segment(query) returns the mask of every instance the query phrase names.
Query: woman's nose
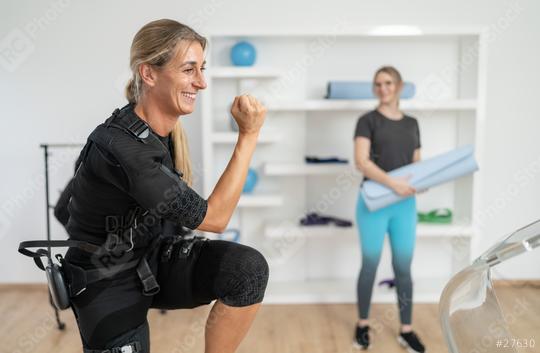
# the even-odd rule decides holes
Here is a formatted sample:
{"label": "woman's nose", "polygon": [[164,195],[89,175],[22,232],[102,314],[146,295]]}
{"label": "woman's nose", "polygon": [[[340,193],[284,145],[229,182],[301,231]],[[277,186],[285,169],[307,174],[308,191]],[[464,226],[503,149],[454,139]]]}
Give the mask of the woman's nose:
{"label": "woman's nose", "polygon": [[198,89],[205,89],[207,86],[207,84],[203,73],[201,72],[200,71],[196,79],[193,83],[194,86]]}

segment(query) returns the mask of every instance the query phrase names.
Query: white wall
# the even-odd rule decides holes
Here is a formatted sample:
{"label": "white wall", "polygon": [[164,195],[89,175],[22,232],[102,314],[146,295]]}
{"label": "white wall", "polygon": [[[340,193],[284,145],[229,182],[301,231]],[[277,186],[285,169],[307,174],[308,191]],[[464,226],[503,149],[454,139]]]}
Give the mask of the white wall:
{"label": "white wall", "polygon": [[[0,282],[43,281],[43,276],[29,259],[17,254],[16,249],[20,240],[42,238],[45,233],[42,151],[38,147],[40,142],[83,141],[90,131],[116,107],[124,104],[122,86],[127,76],[129,47],[133,35],[144,23],[157,18],[170,17],[189,24],[202,33],[219,33],[225,31],[248,32],[252,30],[318,32],[333,28],[338,21],[347,21],[352,31],[356,26],[402,24],[407,25],[490,25],[492,37],[488,45],[486,115],[486,159],[483,165],[483,197],[481,204],[486,216],[482,221],[481,238],[476,239],[475,255],[506,233],[538,218],[540,214],[540,157],[537,140],[540,123],[536,108],[540,71],[537,66],[540,58],[540,3],[534,0],[496,1],[449,1],[415,0],[404,2],[399,0],[373,1],[336,1],[314,6],[312,1],[271,1],[267,2],[210,0],[191,2],[155,1],[151,4],[141,1],[87,1],[63,0],[51,1],[3,0],[0,6],[0,114],[4,132],[0,141],[0,163],[3,167],[0,192]],[[540,278],[540,256],[529,254],[498,267],[495,275],[505,278]],[[72,166],[74,153],[56,153],[53,157],[51,199],[55,198]],[[191,137],[191,147],[194,161],[200,161],[201,152],[199,115],[194,114],[184,121]],[[63,236],[61,229],[55,225],[55,235]]]}

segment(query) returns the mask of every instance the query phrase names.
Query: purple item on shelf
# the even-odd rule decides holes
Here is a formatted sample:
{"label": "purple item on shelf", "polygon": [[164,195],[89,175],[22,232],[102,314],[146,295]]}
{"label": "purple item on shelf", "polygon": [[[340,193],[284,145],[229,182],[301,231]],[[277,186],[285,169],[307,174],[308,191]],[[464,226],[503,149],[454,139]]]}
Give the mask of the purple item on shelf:
{"label": "purple item on shelf", "polygon": [[305,159],[306,163],[317,164],[329,163],[327,164],[336,163],[347,164],[349,160],[345,159],[341,159],[336,157],[324,158],[317,157],[313,156],[306,156]]}
{"label": "purple item on shelf", "polygon": [[316,213],[309,213],[300,220],[300,224],[304,226],[325,225],[332,223],[336,226],[341,227],[352,227],[352,222],[350,221],[329,216],[323,216]]}
{"label": "purple item on shelf", "polygon": [[395,287],[395,279],[393,278],[391,279],[387,279],[381,280],[378,284],[378,286],[384,286],[384,285],[388,286],[389,289]]}

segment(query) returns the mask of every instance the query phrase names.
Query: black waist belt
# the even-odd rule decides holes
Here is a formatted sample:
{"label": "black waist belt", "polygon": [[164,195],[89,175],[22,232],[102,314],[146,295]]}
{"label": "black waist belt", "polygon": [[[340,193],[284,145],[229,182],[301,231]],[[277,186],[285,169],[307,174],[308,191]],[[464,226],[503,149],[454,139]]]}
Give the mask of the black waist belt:
{"label": "black waist belt", "polygon": [[85,241],[71,240],[38,240],[36,241],[24,241],[20,243],[18,251],[22,254],[33,258],[35,263],[42,270],[46,270],[40,257],[46,257],[50,258],[51,256],[48,249],[39,249],[35,251],[28,250],[28,248],[45,247],[49,248],[56,247],[73,247],[85,251],[89,253],[96,253],[102,250],[100,246]]}
{"label": "black waist belt", "polygon": [[[111,273],[116,274],[130,269],[137,268],[137,274],[143,285],[143,294],[149,296],[156,294],[160,289],[154,275],[154,272],[148,263],[146,253],[141,257],[121,264],[109,266],[104,271],[104,268],[99,268],[87,270],[66,261],[61,254],[56,254],[55,257],[59,262],[60,266],[52,262],[52,255],[49,248],[58,247],[70,247],[77,248],[89,253],[108,253],[105,248],[85,241],[71,240],[37,240],[20,242],[18,251],[23,255],[32,257],[38,268],[46,272],[49,288],[54,302],[58,309],[62,310],[70,307],[70,302],[69,298],[75,297],[84,291],[88,285],[106,279],[110,279]],[[155,253],[159,243],[159,237],[156,237],[151,244],[148,253]],[[48,257],[48,263],[45,267],[41,257]],[[28,248],[46,247],[33,251]]]}

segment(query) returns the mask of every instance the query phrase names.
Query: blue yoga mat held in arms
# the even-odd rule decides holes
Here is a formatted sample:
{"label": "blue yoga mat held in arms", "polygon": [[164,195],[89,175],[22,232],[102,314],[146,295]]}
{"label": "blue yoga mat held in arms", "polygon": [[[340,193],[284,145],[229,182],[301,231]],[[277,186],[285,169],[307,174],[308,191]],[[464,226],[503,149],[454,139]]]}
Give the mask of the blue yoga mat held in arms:
{"label": "blue yoga mat held in arms", "polygon": [[[401,177],[410,176],[409,184],[418,190],[430,188],[472,173],[479,169],[474,156],[474,146],[470,145],[466,145],[446,153],[392,170],[388,174],[393,177]],[[372,180],[367,180],[363,184],[361,193],[369,210],[374,211],[399,201],[406,198],[398,195],[392,190],[386,186]]]}

